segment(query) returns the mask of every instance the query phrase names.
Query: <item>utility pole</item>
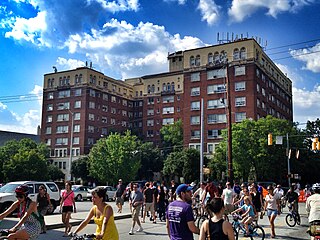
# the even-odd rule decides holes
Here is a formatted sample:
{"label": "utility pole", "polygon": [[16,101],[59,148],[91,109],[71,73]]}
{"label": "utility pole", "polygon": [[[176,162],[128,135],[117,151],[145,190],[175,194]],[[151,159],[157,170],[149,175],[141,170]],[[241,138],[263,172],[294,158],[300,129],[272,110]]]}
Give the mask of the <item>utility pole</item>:
{"label": "utility pole", "polygon": [[200,141],[200,183],[203,182],[203,151],[204,141],[203,143],[204,135],[204,105],[204,101],[202,97],[201,99],[201,124]]}
{"label": "utility pole", "polygon": [[229,65],[228,67],[228,62],[226,62],[226,76],[227,94],[227,110],[228,110],[227,114],[228,118],[227,121],[228,139],[228,181],[232,183],[233,184],[234,175],[233,174],[232,152],[232,119],[231,112],[232,114],[231,107],[231,93],[230,80],[228,76],[228,71]]}

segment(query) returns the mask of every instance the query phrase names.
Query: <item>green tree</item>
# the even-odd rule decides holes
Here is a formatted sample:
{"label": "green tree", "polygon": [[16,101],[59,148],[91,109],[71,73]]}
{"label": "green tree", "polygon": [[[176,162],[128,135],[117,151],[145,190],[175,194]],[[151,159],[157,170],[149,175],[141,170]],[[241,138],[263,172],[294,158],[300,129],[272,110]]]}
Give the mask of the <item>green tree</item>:
{"label": "green tree", "polygon": [[171,124],[163,126],[160,130],[160,132],[163,144],[164,154],[165,158],[170,152],[183,149],[183,129],[182,120],[180,119],[177,121],[173,123],[175,124]]}
{"label": "green tree", "polygon": [[7,142],[4,146],[0,148],[0,164],[2,171],[2,181],[9,181],[26,180],[26,178],[30,180],[47,180],[48,177],[47,162],[46,156],[47,157],[49,152],[48,148],[42,143],[38,144],[32,140],[27,138],[19,141],[13,140]]}
{"label": "green tree", "polygon": [[73,176],[77,178],[81,178],[82,180],[87,181],[90,179],[89,168],[89,158],[86,156],[82,157],[80,157],[80,158],[72,162],[71,168],[71,172]]}
{"label": "green tree", "polygon": [[[247,120],[232,125],[232,141],[233,169],[235,178],[241,179],[245,181],[250,180],[273,180],[279,182],[286,180],[287,170],[286,141],[284,138],[284,145],[279,145],[267,146],[267,137],[268,133],[272,133],[274,137],[277,136],[286,136],[287,132],[291,136],[296,136],[296,138],[292,140],[295,144],[301,146],[304,138],[294,124],[285,120],[284,120],[268,116],[266,118],[262,118],[257,121]],[[224,131],[224,140],[218,147],[214,156],[210,163],[211,167],[216,166],[220,169],[226,166],[226,145],[227,138]]]}
{"label": "green tree", "polygon": [[137,150],[140,144],[137,140],[137,137],[130,134],[130,131],[126,131],[124,135],[120,135],[119,133],[113,133],[106,138],[102,138],[94,145],[89,154],[89,158],[90,166],[89,171],[91,176],[94,177],[101,182],[112,184],[116,182],[120,178],[122,178],[124,182],[132,180],[136,177],[138,170],[140,167],[140,159]]}
{"label": "green tree", "polygon": [[140,179],[144,179],[151,180],[153,176],[152,175],[153,172],[158,172],[162,171],[163,165],[163,158],[160,151],[158,147],[154,147],[152,142],[147,142],[142,144],[136,154],[139,159],[140,157],[141,163],[141,167],[138,172],[138,178]]}
{"label": "green tree", "polygon": [[163,173],[171,178],[175,176],[182,176],[185,180],[186,182],[190,182],[194,180],[199,178],[200,170],[200,166],[199,162],[200,156],[200,152],[194,149],[183,149],[182,151],[178,151],[170,153],[164,163]]}
{"label": "green tree", "polygon": [[51,164],[49,165],[48,166],[48,176],[49,176],[47,180],[54,181],[58,181],[62,179],[64,179],[65,175],[64,174],[57,166]]}

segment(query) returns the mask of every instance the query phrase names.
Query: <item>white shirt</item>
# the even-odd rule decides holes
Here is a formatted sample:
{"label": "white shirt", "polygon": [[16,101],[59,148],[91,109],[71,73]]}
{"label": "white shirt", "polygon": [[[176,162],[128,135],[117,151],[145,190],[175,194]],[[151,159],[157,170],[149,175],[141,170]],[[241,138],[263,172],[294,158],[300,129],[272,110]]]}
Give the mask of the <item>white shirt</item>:
{"label": "white shirt", "polygon": [[234,189],[229,188],[231,189],[225,188],[223,191],[222,196],[224,200],[224,204],[233,204],[233,198],[235,195],[234,191],[232,190]]}
{"label": "white shirt", "polygon": [[308,214],[308,218],[309,222],[311,222],[317,220],[319,221],[320,219],[320,194],[318,194],[316,193],[307,198],[306,205],[306,211]]}
{"label": "white shirt", "polygon": [[276,210],[278,209],[277,200],[281,199],[280,198],[280,195],[278,194],[276,194],[272,196],[269,193],[267,196],[266,194],[265,200],[267,204],[267,209]]}
{"label": "white shirt", "polygon": [[275,190],[274,188],[274,194],[279,194],[281,198],[284,194],[284,190],[282,188],[278,189],[280,188],[276,188]]}

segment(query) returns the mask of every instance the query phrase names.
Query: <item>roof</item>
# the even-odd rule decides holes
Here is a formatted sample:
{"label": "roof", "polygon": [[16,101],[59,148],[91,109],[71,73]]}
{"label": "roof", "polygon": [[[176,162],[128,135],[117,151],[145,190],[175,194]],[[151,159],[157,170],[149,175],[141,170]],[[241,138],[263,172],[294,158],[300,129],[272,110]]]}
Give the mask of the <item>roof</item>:
{"label": "roof", "polygon": [[27,138],[31,139],[38,143],[40,143],[40,136],[38,135],[22,133],[15,132],[3,131],[0,130],[0,146],[4,146],[6,142],[12,140],[16,140],[18,141],[22,139]]}

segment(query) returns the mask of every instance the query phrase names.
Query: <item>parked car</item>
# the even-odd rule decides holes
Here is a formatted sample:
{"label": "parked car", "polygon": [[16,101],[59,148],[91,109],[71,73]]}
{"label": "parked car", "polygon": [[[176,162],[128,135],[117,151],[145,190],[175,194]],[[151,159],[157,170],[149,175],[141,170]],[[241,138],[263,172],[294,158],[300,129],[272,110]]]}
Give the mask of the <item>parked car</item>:
{"label": "parked car", "polygon": [[29,187],[29,194],[28,196],[34,201],[36,201],[36,198],[39,191],[39,187],[40,185],[44,185],[46,189],[47,192],[50,196],[51,203],[53,207],[47,214],[52,214],[56,208],[60,203],[60,191],[57,185],[53,182],[47,182],[25,181],[18,181],[16,182],[10,182],[0,188],[0,212],[3,212],[10,207],[12,203],[16,201],[15,192],[16,187],[17,187],[23,184],[27,184]]}
{"label": "parked car", "polygon": [[88,186],[78,185],[72,185],[72,188],[71,188],[74,193],[75,197],[75,201],[89,200],[91,197],[91,192],[88,190],[90,190]]}
{"label": "parked car", "polygon": [[[102,187],[106,189],[106,201],[112,201],[114,198],[115,193],[117,189],[111,186],[99,186],[97,187]],[[93,189],[89,190],[91,194],[92,190]],[[93,196],[90,196],[90,201],[92,197]]]}

